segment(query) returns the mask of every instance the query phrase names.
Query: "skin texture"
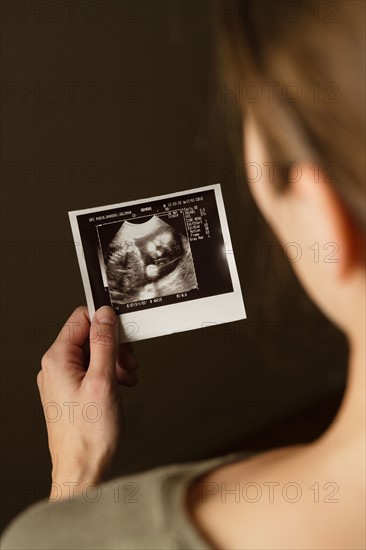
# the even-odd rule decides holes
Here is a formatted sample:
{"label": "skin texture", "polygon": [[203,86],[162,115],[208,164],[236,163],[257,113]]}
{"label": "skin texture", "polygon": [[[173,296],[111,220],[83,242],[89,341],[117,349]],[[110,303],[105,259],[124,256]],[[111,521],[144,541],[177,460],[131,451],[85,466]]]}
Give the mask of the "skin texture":
{"label": "skin texture", "polygon": [[95,314],[91,323],[86,307],[80,307],[75,310],[62,329],[56,340],[43,357],[41,364],[42,368],[37,377],[37,382],[45,414],[52,465],[52,479],[51,500],[69,497],[70,491],[75,495],[81,492],[86,483],[97,483],[102,479],[112,460],[119,442],[123,426],[122,407],[117,384],[134,385],[137,381],[136,370],[138,366],[131,344],[118,344],[116,315],[111,307],[103,306]]}
{"label": "skin texture", "polygon": [[[333,424],[313,443],[272,450],[211,472],[192,486],[188,498],[188,505],[193,519],[203,534],[216,548],[229,549],[365,549],[365,327],[365,242],[328,183],[324,173],[320,173],[319,181],[315,182],[309,163],[301,164],[301,178],[289,176],[289,187],[284,194],[279,194],[264,177],[259,181],[249,183],[254,197],[263,214],[276,233],[281,243],[295,242],[301,247],[302,255],[300,261],[292,263],[297,276],[308,293],[326,315],[346,333],[350,347],[348,384],[341,407],[337,415],[339,421]],[[250,114],[244,122],[245,150],[244,155],[246,162],[254,162],[264,167],[268,157],[254,118]],[[339,246],[338,263],[314,262],[313,252],[309,248],[316,241],[322,246],[328,243],[335,243]],[[242,489],[248,482],[258,484],[262,492],[258,502],[250,502],[257,493],[252,488],[248,498],[242,498]],[[232,490],[239,483],[240,497],[237,503],[233,495],[225,494],[225,489]],[[298,485],[288,493],[281,492],[288,483]],[[320,488],[319,501],[315,500],[315,483]],[[296,492],[301,497],[294,502],[290,502]],[[273,495],[270,499],[270,486],[273,482]]]}

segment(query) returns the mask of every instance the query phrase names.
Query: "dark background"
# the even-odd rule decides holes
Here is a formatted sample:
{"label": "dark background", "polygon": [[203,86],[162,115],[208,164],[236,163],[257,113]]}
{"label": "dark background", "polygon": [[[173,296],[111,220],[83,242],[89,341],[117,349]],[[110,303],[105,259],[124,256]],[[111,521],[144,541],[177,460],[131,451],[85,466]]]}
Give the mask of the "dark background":
{"label": "dark background", "polygon": [[[301,291],[275,240],[253,205],[245,184],[241,157],[230,154],[230,140],[235,136],[232,107],[219,91],[221,79],[216,72],[213,27],[219,20],[214,13],[206,17],[204,1],[78,2],[70,14],[62,2],[11,2],[1,2],[2,247],[2,409],[1,502],[3,526],[29,504],[48,493],[51,467],[44,423],[36,383],[41,357],[72,310],[85,301],[67,214],[69,210],[120,202],[221,182],[248,317],[246,321],[139,342],[134,346],[140,361],[140,383],[135,389],[122,389],[126,405],[126,433],[111,476],[132,473],[166,463],[195,460],[238,449],[264,448],[289,442],[306,441],[316,437],[331,421],[338,421],[337,408],[345,382],[346,348],[343,338],[323,318]],[[207,82],[213,92],[206,98]],[[120,7],[118,16],[112,5]]]}

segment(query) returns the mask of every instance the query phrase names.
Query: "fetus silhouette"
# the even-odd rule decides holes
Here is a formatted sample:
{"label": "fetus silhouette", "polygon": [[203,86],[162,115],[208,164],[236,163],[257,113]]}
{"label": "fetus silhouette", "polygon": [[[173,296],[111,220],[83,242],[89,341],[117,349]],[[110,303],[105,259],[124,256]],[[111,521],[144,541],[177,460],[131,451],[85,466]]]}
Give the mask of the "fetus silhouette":
{"label": "fetus silhouette", "polygon": [[197,287],[193,261],[187,237],[182,234],[160,218],[155,215],[144,223],[133,223],[125,221],[110,244],[106,262],[106,270],[109,289],[113,303],[119,304],[186,291]]}

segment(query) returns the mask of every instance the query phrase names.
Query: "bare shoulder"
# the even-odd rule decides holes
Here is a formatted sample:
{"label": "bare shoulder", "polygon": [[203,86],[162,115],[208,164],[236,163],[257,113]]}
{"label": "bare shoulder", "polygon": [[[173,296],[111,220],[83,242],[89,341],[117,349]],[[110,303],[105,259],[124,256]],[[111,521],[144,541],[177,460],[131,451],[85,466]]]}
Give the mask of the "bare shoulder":
{"label": "bare shoulder", "polygon": [[365,483],[360,471],[360,464],[354,463],[354,472],[344,456],[322,455],[322,449],[313,444],[308,444],[271,450],[213,470],[198,480],[190,487],[187,504],[193,521],[206,539],[216,548],[245,549],[321,549],[338,550],[363,549],[365,537]]}

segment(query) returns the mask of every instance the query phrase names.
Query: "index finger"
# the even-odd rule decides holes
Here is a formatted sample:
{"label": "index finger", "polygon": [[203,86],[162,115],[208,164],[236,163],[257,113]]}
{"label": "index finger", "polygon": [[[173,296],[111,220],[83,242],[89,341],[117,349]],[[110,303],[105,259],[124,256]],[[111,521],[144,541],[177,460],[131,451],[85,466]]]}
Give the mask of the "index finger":
{"label": "index finger", "polygon": [[80,306],[74,310],[74,311],[63,326],[56,339],[55,342],[60,342],[64,344],[69,344],[72,346],[82,347],[89,337],[90,323],[87,306]]}

